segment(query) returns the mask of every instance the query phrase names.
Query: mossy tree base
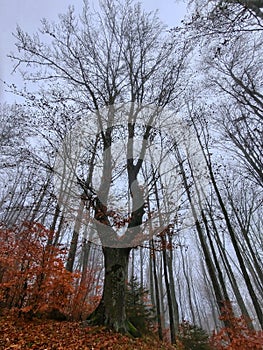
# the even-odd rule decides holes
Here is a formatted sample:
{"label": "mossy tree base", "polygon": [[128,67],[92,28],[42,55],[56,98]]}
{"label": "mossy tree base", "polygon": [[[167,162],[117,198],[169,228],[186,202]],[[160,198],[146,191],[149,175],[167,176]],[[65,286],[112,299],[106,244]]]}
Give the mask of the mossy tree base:
{"label": "mossy tree base", "polygon": [[97,308],[86,320],[87,324],[95,326],[105,326],[105,327],[114,331],[118,333],[129,335],[135,338],[141,337],[142,335],[136,327],[127,319],[120,321],[121,320],[116,320],[114,321],[110,318],[106,317],[105,312],[105,308],[102,301]]}
{"label": "mossy tree base", "polygon": [[129,248],[114,248],[104,247],[103,249],[105,266],[105,273],[104,286],[102,298],[100,303],[96,310],[88,317],[87,322],[93,325],[104,326],[119,333],[125,334],[129,334],[135,337],[141,336],[140,334],[127,318],[126,313],[126,297],[128,274]]}

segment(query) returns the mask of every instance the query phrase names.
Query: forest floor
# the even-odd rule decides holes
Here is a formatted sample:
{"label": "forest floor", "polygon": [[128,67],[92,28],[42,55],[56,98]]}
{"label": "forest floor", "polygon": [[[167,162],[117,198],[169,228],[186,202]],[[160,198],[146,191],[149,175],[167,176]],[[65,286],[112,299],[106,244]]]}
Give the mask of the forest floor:
{"label": "forest floor", "polygon": [[11,316],[2,316],[0,319],[0,350],[22,349],[49,350],[98,350],[109,349],[116,350],[145,350],[149,349],[168,350],[174,350],[175,348],[168,344],[159,342],[154,336],[150,336],[138,339],[135,339],[112,332],[100,327],[87,327],[79,322],[61,322],[49,320],[34,319],[29,321]]}

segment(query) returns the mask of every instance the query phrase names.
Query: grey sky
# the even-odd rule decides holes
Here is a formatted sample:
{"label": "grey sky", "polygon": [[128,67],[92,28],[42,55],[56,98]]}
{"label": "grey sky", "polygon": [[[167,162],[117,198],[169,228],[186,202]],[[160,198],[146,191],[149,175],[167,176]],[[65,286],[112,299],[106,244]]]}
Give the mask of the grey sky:
{"label": "grey sky", "polygon": [[[23,86],[22,80],[18,73],[11,75],[13,64],[7,56],[11,51],[15,51],[15,40],[12,34],[15,30],[17,24],[19,24],[23,30],[33,33],[40,27],[40,21],[42,18],[46,18],[50,20],[56,20],[59,13],[64,13],[67,9],[69,5],[74,5],[76,11],[80,11],[82,6],[82,0],[0,0],[0,102],[11,102],[15,100],[14,96],[6,92],[6,88],[2,82],[14,83],[19,86]],[[162,21],[170,26],[175,26],[179,24],[183,17],[186,11],[186,5],[183,0],[142,0],[143,7],[150,11],[159,9],[159,15]],[[93,3],[98,3],[94,0]]]}

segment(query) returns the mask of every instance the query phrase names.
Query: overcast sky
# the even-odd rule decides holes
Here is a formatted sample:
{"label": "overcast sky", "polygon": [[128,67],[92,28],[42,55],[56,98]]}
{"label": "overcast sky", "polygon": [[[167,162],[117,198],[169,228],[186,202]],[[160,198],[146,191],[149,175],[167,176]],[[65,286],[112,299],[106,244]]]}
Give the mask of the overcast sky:
{"label": "overcast sky", "polygon": [[[7,56],[11,51],[15,51],[15,41],[11,33],[15,31],[17,23],[24,30],[33,33],[40,27],[40,19],[45,18],[52,20],[56,20],[58,14],[66,12],[69,5],[74,5],[76,11],[80,11],[82,6],[82,0],[0,0],[0,102],[12,102],[16,98],[6,92],[6,88],[2,82],[14,83],[22,86],[22,81],[18,73],[11,75],[13,64]],[[183,0],[142,0],[141,2],[146,10],[159,10],[159,15],[162,21],[170,26],[175,26],[179,24],[183,17],[186,11],[186,6]],[[94,0],[93,3],[98,2]]]}

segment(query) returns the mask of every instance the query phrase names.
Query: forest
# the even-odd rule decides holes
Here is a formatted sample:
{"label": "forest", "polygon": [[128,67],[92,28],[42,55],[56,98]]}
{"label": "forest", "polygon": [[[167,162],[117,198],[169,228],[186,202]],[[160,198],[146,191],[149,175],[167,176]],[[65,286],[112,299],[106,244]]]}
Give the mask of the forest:
{"label": "forest", "polygon": [[13,63],[15,74],[23,76],[23,86],[4,84],[18,98],[16,103],[0,103],[0,329],[0,349],[99,349],[260,350],[263,346],[263,215],[262,210],[263,196],[263,0],[187,0],[188,12],[180,26],[169,27],[159,19],[158,12],[147,12],[142,4],[132,0],[101,0],[96,11],[88,0],[84,0],[82,14],[77,14],[72,6],[54,22],[43,19],[34,33],[29,33],[17,26],[15,33],[16,44],[9,56]]}

